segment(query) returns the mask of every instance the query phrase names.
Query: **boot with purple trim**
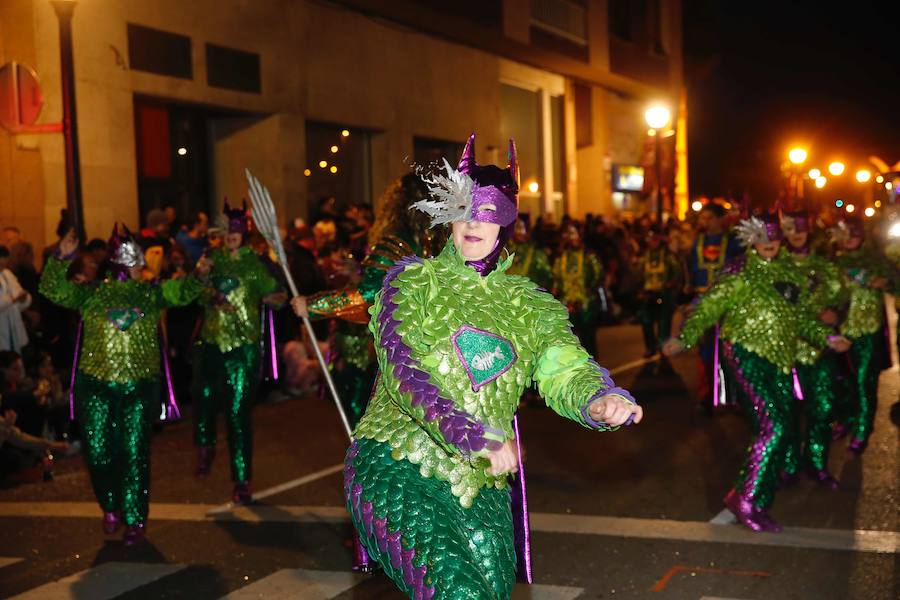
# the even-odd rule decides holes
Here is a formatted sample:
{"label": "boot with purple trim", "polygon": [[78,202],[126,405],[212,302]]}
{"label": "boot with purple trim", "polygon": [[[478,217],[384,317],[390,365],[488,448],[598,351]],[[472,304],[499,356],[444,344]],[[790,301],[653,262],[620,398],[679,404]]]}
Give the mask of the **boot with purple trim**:
{"label": "boot with purple trim", "polygon": [[852,453],[857,455],[861,455],[865,450],[867,446],[867,440],[862,439],[858,438],[853,438],[848,445],[847,450]]}
{"label": "boot with purple trim", "polygon": [[252,494],[249,481],[243,482],[236,482],[233,487],[232,500],[233,504],[238,505],[249,505],[252,501]]}
{"label": "boot with purple trim", "polygon": [[123,537],[124,544],[127,546],[133,546],[142,542],[145,540],[145,523],[136,523],[126,527]]}
{"label": "boot with purple trim", "polygon": [[200,478],[206,477],[211,471],[212,464],[215,457],[216,451],[215,446],[199,446],[197,449],[197,465],[195,471],[195,477]]}
{"label": "boot with purple trim", "polygon": [[121,513],[117,511],[110,512],[105,512],[102,521],[102,526],[103,530],[106,535],[111,535],[116,533],[122,524],[121,517]]}
{"label": "boot with purple trim", "polygon": [[813,481],[831,491],[835,491],[839,489],[840,485],[839,481],[830,474],[827,470],[823,469],[822,470],[810,469],[808,473],[809,478]]}
{"label": "boot with purple trim", "polygon": [[757,508],[756,511],[756,520],[762,528],[762,531],[774,533],[779,533],[783,530],[782,526],[772,519],[766,510]]}
{"label": "boot with purple trim", "polygon": [[726,508],[734,514],[739,523],[752,530],[757,532],[765,530],[758,517],[758,511],[753,505],[751,501],[740,496],[736,490],[732,488],[724,498],[724,504]]}

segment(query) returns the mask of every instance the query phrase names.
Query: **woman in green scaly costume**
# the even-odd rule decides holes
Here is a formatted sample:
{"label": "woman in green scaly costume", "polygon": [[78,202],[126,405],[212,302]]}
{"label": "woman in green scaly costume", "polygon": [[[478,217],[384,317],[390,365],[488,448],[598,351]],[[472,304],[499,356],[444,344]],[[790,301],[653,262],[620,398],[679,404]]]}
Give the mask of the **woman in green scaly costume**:
{"label": "woman in green scaly costume", "polygon": [[364,545],[398,587],[412,599],[509,599],[517,567],[507,475],[518,469],[512,421],[523,389],[534,379],[551,409],[591,429],[605,430],[642,417],[642,411],[624,389],[616,388],[606,372],[590,359],[568,327],[566,309],[527,278],[507,275],[510,259],[497,263],[517,212],[517,166],[512,142],[508,169],[475,165],[473,135],[456,170],[445,162],[446,174],[426,178],[434,198],[417,203],[437,224],[452,223],[453,238],[435,259],[403,258],[389,272],[370,312],[380,375],[365,415],[357,426],[345,463],[345,488],[348,510]]}
{"label": "woman in green scaly costume", "polygon": [[[801,343],[796,366],[800,387],[802,411],[806,422],[805,429],[798,418],[787,431],[789,439],[782,480],[786,484],[793,483],[802,466],[813,480],[831,490],[837,490],[839,483],[827,470],[835,394],[836,354],[828,350],[820,351]],[[836,327],[838,320],[838,309],[846,303],[847,291],[837,268],[831,261],[817,253],[811,247],[810,238],[813,219],[806,211],[784,212],[781,220],[789,258],[807,278],[806,292],[801,296],[802,307],[811,318],[820,320],[829,327]]]}
{"label": "woman in green scaly costume", "polygon": [[801,296],[806,284],[806,276],[794,266],[781,247],[782,234],[776,217],[765,215],[744,220],[735,230],[743,244],[749,248],[742,264],[732,266],[699,300],[677,339],[669,340],[664,347],[665,354],[674,354],[697,344],[704,332],[718,322],[727,365],[739,386],[746,411],[753,421],[755,434],[748,450],[748,456],[733,488],[724,499],[725,505],[743,525],[755,531],[779,532],[782,528],[768,516],[789,442],[788,429],[794,421],[795,404],[791,371],[798,352],[798,341],[804,340],[817,350],[828,346],[839,351],[846,350],[850,342],[839,336],[830,336],[831,331],[816,319],[807,315],[801,304]]}
{"label": "woman in green scaly costume", "polygon": [[350,425],[354,427],[362,416],[371,393],[377,367],[371,345],[371,337],[366,326],[369,320],[368,310],[381,287],[386,272],[403,257],[414,255],[429,257],[440,242],[428,228],[428,218],[409,207],[427,196],[427,190],[419,177],[411,172],[391,183],[378,203],[376,220],[369,234],[370,248],[362,264],[362,278],[357,285],[337,290],[327,290],[309,297],[299,296],[291,301],[297,315],[315,320],[339,318],[335,337],[336,355],[332,359],[335,383]]}
{"label": "woman in green scaly costume", "polygon": [[848,217],[831,231],[839,247],[835,261],[843,277],[850,294],[849,310],[840,330],[853,344],[848,355],[854,386],[850,405],[838,407],[842,414],[833,434],[834,439],[839,439],[849,433],[851,437],[847,450],[856,454],[863,454],[874,426],[874,419],[878,401],[877,392],[879,374],[886,367],[885,316],[884,295],[890,284],[893,272],[887,260],[876,250],[864,244],[865,234],[863,222],[859,218]]}
{"label": "woman in green scaly costume", "polygon": [[[144,538],[149,506],[150,437],[151,425],[160,397],[160,352],[158,332],[161,311],[166,307],[186,305],[196,299],[204,286],[193,276],[167,281],[159,285],[140,280],[145,258],[126,228],[123,236],[116,227],[109,242],[110,276],[98,286],[79,285],[66,279],[66,271],[78,245],[72,232],[60,242],[57,256],[48,259],[40,284],[40,293],[58,305],[81,312],[83,321],[82,343],[74,385],[74,395],[78,417],[85,440],[85,455],[95,495],[103,511],[103,529],[108,534],[114,533],[125,522],[124,542],[130,546]],[[208,267],[202,263],[197,269],[202,272]]]}
{"label": "woman in green scaly costume", "polygon": [[252,497],[251,491],[253,438],[252,410],[260,372],[260,307],[262,302],[277,304],[284,300],[275,293],[278,285],[252,249],[243,245],[248,226],[247,209],[231,209],[226,200],[224,211],[229,225],[223,248],[213,251],[208,258],[213,265],[201,300],[204,306],[204,317],[194,355],[193,396],[194,442],[197,447],[197,465],[195,473],[199,478],[209,473],[215,454],[217,417],[220,408],[224,409],[231,463],[231,476],[233,484],[232,501],[236,504],[248,503]]}

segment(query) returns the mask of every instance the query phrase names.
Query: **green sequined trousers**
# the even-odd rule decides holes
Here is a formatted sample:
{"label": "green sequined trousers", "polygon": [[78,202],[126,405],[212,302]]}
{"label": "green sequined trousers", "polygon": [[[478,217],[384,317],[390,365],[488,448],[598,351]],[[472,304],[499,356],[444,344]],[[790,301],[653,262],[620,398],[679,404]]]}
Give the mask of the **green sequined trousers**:
{"label": "green sequined trousers", "polygon": [[400,590],[410,597],[461,600],[509,599],[513,587],[516,559],[513,539],[509,489],[481,489],[470,508],[464,508],[451,490],[451,484],[431,477],[421,477],[419,467],[405,460],[393,460],[390,444],[361,438],[353,443],[345,461],[345,490],[352,521],[371,557],[378,561]]}
{"label": "green sequined trousers", "polygon": [[[834,377],[836,370],[835,357],[834,353],[826,352],[811,365],[799,364],[796,367],[804,398],[798,402],[793,413],[794,420],[788,431],[790,438],[785,458],[783,470],[794,475],[802,466],[817,471],[826,470],[831,439],[831,426],[835,397]],[[799,421],[801,416],[805,417],[805,429]]]}
{"label": "green sequined trousers", "polygon": [[231,463],[231,477],[234,482],[250,481],[252,477],[252,462],[253,440],[252,411],[256,386],[259,378],[259,344],[244,344],[224,353],[215,345],[201,342],[195,349],[194,364],[194,391],[193,395],[194,443],[199,446],[215,446],[217,434],[217,417],[220,407],[224,408]]}
{"label": "green sequined trousers", "polygon": [[149,509],[150,446],[152,412],[158,408],[160,387],[158,378],[125,383],[101,380],[79,371],[76,376],[74,391],[77,400],[78,418],[83,432],[85,457],[95,495],[104,513],[121,511],[124,522],[128,525],[146,522]]}
{"label": "green sequined trousers", "polygon": [[730,374],[738,384],[741,401],[753,425],[753,438],[748,449],[748,455],[735,483],[735,489],[758,508],[767,509],[772,503],[781,468],[784,464],[789,441],[787,429],[793,421],[794,400],[792,379],[774,364],[736,343],[724,343],[723,347]]}
{"label": "green sequined trousers", "polygon": [[877,394],[878,380],[883,363],[884,344],[882,338],[884,334],[881,329],[876,332],[851,339],[852,345],[848,352],[853,378],[851,383],[854,387],[852,397],[854,403],[850,410],[850,433],[852,437],[866,442],[874,429],[874,422],[878,401]]}

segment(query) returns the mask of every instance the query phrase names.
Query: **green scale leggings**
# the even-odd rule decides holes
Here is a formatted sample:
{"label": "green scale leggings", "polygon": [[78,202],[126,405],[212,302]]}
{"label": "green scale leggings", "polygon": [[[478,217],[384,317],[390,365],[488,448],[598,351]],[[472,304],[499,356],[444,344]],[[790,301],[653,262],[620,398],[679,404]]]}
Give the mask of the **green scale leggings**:
{"label": "green scale leggings", "polygon": [[228,442],[231,459],[231,477],[234,482],[249,482],[252,477],[252,458],[253,442],[252,411],[256,386],[259,376],[259,347],[255,344],[246,344],[223,354],[214,344],[199,343],[194,356],[193,398],[194,430],[194,441],[196,446],[215,446],[217,434],[217,418],[220,406],[224,407]]}
{"label": "green scale leggings", "polygon": [[[812,365],[798,364],[796,368],[804,398],[798,404],[800,409],[792,412],[793,421],[788,432],[790,438],[785,458],[784,471],[791,474],[797,473],[801,466],[817,471],[826,470],[831,439],[831,426],[835,397],[834,377],[836,372],[836,358],[833,353],[827,352]],[[805,432],[799,421],[801,413],[805,416]]]}
{"label": "green scale leggings", "polygon": [[74,391],[77,402],[79,419],[85,443],[85,456],[95,496],[104,512],[121,512],[125,524],[132,525],[145,522],[149,512],[150,442],[153,411],[159,406],[160,388],[158,379],[121,383],[106,381],[77,372]]}
{"label": "green scale leggings", "polygon": [[353,441],[345,461],[345,490],[352,521],[371,557],[381,565],[400,590],[413,599],[482,600],[509,599],[514,584],[516,560],[514,545],[509,489],[482,488],[470,508],[464,508],[453,494],[449,483],[420,475],[419,467],[405,460],[393,460],[389,444],[367,439]]}
{"label": "green scale leggings", "polygon": [[848,353],[853,373],[852,384],[854,388],[852,396],[854,403],[849,411],[850,417],[849,423],[851,436],[857,439],[867,441],[874,428],[874,422],[878,401],[877,395],[878,381],[883,364],[884,345],[882,339],[883,331],[879,331],[852,339],[852,345]]}

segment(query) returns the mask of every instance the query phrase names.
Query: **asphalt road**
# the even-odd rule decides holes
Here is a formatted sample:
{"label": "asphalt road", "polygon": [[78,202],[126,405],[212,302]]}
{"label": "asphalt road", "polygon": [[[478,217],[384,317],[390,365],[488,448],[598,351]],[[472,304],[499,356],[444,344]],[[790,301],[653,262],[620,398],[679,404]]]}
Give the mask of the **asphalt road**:
{"label": "asphalt road", "polygon": [[[720,503],[737,471],[749,433],[741,414],[726,409],[709,418],[695,410],[696,359],[688,353],[668,365],[641,361],[640,333],[635,325],[600,329],[600,363],[646,407],[645,423],[609,435],[582,429],[540,406],[526,406],[519,419],[525,446],[537,586],[517,586],[516,599],[643,598],[709,600],[839,599],[892,600],[900,596],[898,505],[898,432],[889,415],[900,389],[897,371],[882,374],[876,432],[863,458],[850,457],[839,443],[832,452],[830,470],[843,481],[840,491],[830,493],[805,480],[778,494],[772,515],[787,528],[781,535],[752,533],[730,523]],[[227,464],[221,452],[211,477],[197,482],[192,476],[193,459],[188,422],[169,425],[154,437],[151,512],[146,545],[126,549],[118,538],[104,538],[81,458],[59,461],[53,482],[35,482],[0,491],[0,597],[47,599],[170,598],[212,599],[221,598],[400,598],[384,575],[363,576],[350,573],[349,526],[342,509],[340,465],[346,445],[338,418],[325,399],[307,398],[265,403],[256,409],[255,505],[234,510],[226,504],[230,490]]]}

